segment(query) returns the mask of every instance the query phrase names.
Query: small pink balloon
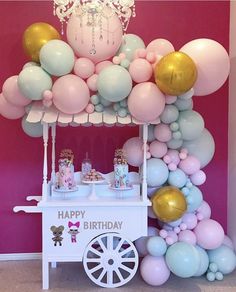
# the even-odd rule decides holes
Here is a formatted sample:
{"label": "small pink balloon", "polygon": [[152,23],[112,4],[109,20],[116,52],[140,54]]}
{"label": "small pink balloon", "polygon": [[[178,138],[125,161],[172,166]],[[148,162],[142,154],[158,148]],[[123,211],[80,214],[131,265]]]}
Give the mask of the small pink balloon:
{"label": "small pink balloon", "polygon": [[154,129],[154,135],[157,140],[161,142],[167,142],[171,140],[172,136],[172,131],[170,129],[169,125],[161,123],[157,125],[156,125]]}
{"label": "small pink balloon", "polygon": [[150,152],[152,156],[153,157],[157,158],[161,158],[166,154],[168,149],[166,143],[161,142],[154,140],[156,141],[153,141],[150,145]]}
{"label": "small pink balloon", "polygon": [[44,106],[48,108],[53,104],[52,100],[47,100],[43,99],[43,101],[42,101]]}
{"label": "small pink balloon", "polygon": [[113,64],[119,65],[121,61],[121,58],[119,56],[115,56],[115,58],[114,56],[112,60]]}
{"label": "small pink balloon", "polygon": [[166,95],[165,98],[166,105],[167,104],[172,104],[176,102],[177,98],[177,96]]}
{"label": "small pink balloon", "polygon": [[167,236],[165,240],[168,245],[173,245],[174,243],[174,239],[172,237],[168,236]]}
{"label": "small pink balloon", "polygon": [[75,74],[76,75],[83,79],[86,79],[93,75],[95,71],[95,66],[93,62],[90,59],[86,58],[78,58],[75,62],[74,68],[74,72]]}
{"label": "small pink balloon", "polygon": [[168,164],[168,169],[171,171],[175,171],[177,169],[177,165],[173,163],[169,163],[171,164]]}
{"label": "small pink balloon", "polygon": [[234,247],[233,242],[226,234],[225,236],[222,244],[227,246],[231,249],[234,250]]}
{"label": "small pink balloon", "polygon": [[12,76],[7,79],[6,80],[3,85],[2,92],[6,100],[13,105],[18,106],[25,106],[29,104],[32,100],[29,99],[23,96],[20,91],[17,83],[18,75],[13,75],[15,76]]}
{"label": "small pink balloon", "polygon": [[183,152],[180,152],[179,154],[179,158],[182,160],[186,159],[187,158],[187,154]]}
{"label": "small pink balloon", "polygon": [[123,150],[125,151],[127,158],[128,165],[129,164],[133,166],[138,167],[139,167],[142,165],[143,161],[143,149],[142,151],[143,144],[142,140],[138,137],[132,137],[125,142],[123,146]]}
{"label": "small pink balloon", "polygon": [[198,171],[192,175],[191,174],[190,179],[193,184],[199,186],[197,185],[202,185],[206,180],[206,174],[201,170]]}
{"label": "small pink balloon", "polygon": [[160,236],[165,239],[168,235],[168,232],[166,230],[162,229],[161,229],[159,233]]}
{"label": "small pink balloon", "polygon": [[88,86],[88,88],[92,91],[96,92],[97,90],[97,83],[98,75],[96,74],[94,74],[88,78],[86,82]]}
{"label": "small pink balloon", "polygon": [[177,234],[179,234],[181,230],[180,229],[179,227],[174,227],[174,232]]}
{"label": "small pink balloon", "polygon": [[187,225],[185,223],[181,223],[180,226],[181,231],[182,230],[186,230],[187,229]]}
{"label": "small pink balloon", "polygon": [[87,85],[81,78],[77,76],[72,74],[68,74],[57,79],[54,84],[52,88],[53,96],[53,102],[56,107],[61,111],[68,114],[73,114],[78,113],[84,110],[88,103],[90,98],[89,90]]}
{"label": "small pink balloon", "polygon": [[185,230],[181,231],[178,235],[178,241],[183,242],[189,243],[190,244],[195,245],[197,240],[196,237],[196,235],[190,230]]}
{"label": "small pink balloon", "polygon": [[99,21],[95,21],[92,26],[93,30],[93,42],[92,37],[91,22],[88,18],[89,14],[84,12],[79,18],[75,13],[71,15],[67,25],[67,30],[66,32],[67,40],[69,44],[77,55],[81,57],[85,57],[91,60],[96,63],[113,57],[118,50],[122,42],[122,38],[123,34],[122,25],[116,13],[112,13],[112,9],[105,7],[102,13]]}
{"label": "small pink balloon", "polygon": [[197,215],[196,215],[198,220],[200,221],[204,219],[204,217],[202,213],[200,212],[198,212]]}
{"label": "small pink balloon", "polygon": [[24,116],[25,112],[24,107],[22,106],[16,106],[12,104],[7,101],[2,93],[0,95],[0,114],[4,117],[8,119],[18,119]]}
{"label": "small pink balloon", "polygon": [[185,213],[182,218],[182,222],[186,224],[187,229],[191,230],[195,228],[198,222],[197,217],[194,213]]}
{"label": "small pink balloon", "polygon": [[159,38],[152,41],[148,44],[147,49],[146,47],[147,52],[153,52],[160,55],[164,56],[174,51],[175,50],[173,46],[168,40]]}
{"label": "small pink balloon", "polygon": [[145,59],[144,59],[139,58],[132,61],[129,67],[129,72],[133,80],[137,83],[148,81],[151,77],[153,73],[152,67],[150,63]]}
{"label": "small pink balloon", "polygon": [[169,149],[167,153],[168,157],[170,157],[170,161],[171,160],[170,162],[173,162],[175,165],[178,165],[180,161],[179,154],[180,153],[176,150]]}
{"label": "small pink balloon", "polygon": [[165,155],[163,159],[166,164],[172,163],[170,162],[172,161],[170,156],[168,154],[166,155]]}
{"label": "small pink balloon", "polygon": [[158,286],[162,285],[168,280],[170,275],[170,271],[167,265],[163,256],[158,257],[150,256],[152,255],[147,255],[142,261],[140,267],[140,272],[143,279],[147,284],[154,286]]}
{"label": "small pink balloon", "polygon": [[98,74],[104,69],[109,66],[111,66],[114,64],[110,61],[106,60],[107,61],[104,61],[97,63],[95,69],[95,73]]}
{"label": "small pink balloon", "polygon": [[205,249],[215,249],[221,246],[224,240],[224,235],[225,237],[224,231],[222,227],[217,221],[210,219],[205,219],[201,221],[200,221],[194,230],[197,240],[197,244],[201,247]]}
{"label": "small pink balloon", "polygon": [[132,90],[128,98],[128,107],[131,114],[133,116],[139,121],[146,122],[151,122],[155,120],[160,116],[164,109],[165,105],[165,99],[163,94],[157,87],[154,83],[150,82],[142,82],[144,83],[137,84]]}
{"label": "small pink balloon", "polygon": [[86,107],[85,111],[89,114],[93,113],[95,109],[94,105],[90,103],[86,106]]}
{"label": "small pink balloon", "polygon": [[152,52],[148,52],[146,56],[146,60],[150,63],[152,64],[156,62],[156,57],[154,53]]}
{"label": "small pink balloon", "polygon": [[206,201],[202,201],[201,205],[200,206],[197,210],[197,212],[201,213],[203,217],[203,219],[209,219],[211,216],[211,209],[209,205]]}
{"label": "small pink balloon", "polygon": [[199,96],[207,95],[214,92],[220,88],[224,83],[229,75],[230,67],[230,62],[228,54],[224,47],[219,43],[211,39],[204,38],[200,39],[196,39],[189,42],[182,47],[179,51],[186,53],[194,62],[196,66],[198,74],[197,75],[197,79],[193,87],[194,91],[194,95]]}
{"label": "small pink balloon", "polygon": [[191,175],[199,171],[200,169],[200,161],[194,156],[190,155],[185,159],[180,161],[179,165],[178,166],[180,169],[184,171],[187,175]]}
{"label": "small pink balloon", "polygon": [[139,58],[146,58],[147,53],[146,49],[142,48],[141,48],[137,50],[137,54]]}
{"label": "small pink balloon", "polygon": [[178,241],[178,235],[173,231],[168,231],[168,236],[166,238],[166,243],[170,245],[171,245]]}
{"label": "small pink balloon", "polygon": [[126,57],[125,53],[120,53],[119,56],[120,60],[124,60]]}
{"label": "small pink balloon", "polygon": [[53,96],[53,94],[51,90],[45,90],[43,93],[43,99],[47,101],[48,101],[52,100]]}

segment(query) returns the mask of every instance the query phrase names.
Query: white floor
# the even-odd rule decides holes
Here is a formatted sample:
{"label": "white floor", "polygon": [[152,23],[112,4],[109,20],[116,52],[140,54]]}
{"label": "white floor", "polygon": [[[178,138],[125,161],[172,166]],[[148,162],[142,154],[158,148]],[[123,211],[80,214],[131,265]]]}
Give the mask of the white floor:
{"label": "white floor", "polygon": [[[196,278],[183,279],[172,276],[170,278],[165,284],[160,287],[153,287],[149,286],[143,281],[138,273],[129,283],[122,287],[118,288],[112,291],[126,292],[145,291],[149,292],[153,291],[170,292],[178,291],[191,292],[197,292],[201,291],[208,292],[219,292],[236,291],[236,270],[235,272],[225,277],[223,281],[208,282],[204,277]],[[41,291],[41,260],[31,260],[29,261],[16,261],[0,262],[0,292],[35,292]],[[57,268],[50,270],[50,291],[65,292],[77,291],[86,292],[86,291],[93,292],[101,291],[105,292],[107,288],[101,288],[92,283],[86,275],[81,264],[82,263],[59,263]]]}

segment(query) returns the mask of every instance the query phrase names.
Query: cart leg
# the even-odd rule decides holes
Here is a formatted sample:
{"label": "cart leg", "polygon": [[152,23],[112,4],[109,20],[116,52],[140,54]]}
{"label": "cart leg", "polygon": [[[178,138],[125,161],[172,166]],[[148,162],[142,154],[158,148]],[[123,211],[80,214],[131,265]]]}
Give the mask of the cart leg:
{"label": "cart leg", "polygon": [[51,268],[57,268],[57,262],[51,262]]}
{"label": "cart leg", "polygon": [[42,268],[42,274],[43,286],[43,290],[48,290],[49,288],[49,262],[47,260],[43,259]]}

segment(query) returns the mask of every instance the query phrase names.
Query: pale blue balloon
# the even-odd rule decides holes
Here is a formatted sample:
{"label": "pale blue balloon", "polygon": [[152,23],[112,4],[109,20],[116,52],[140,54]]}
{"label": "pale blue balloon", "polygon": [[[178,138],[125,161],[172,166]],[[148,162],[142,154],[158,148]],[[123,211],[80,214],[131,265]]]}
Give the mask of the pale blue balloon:
{"label": "pale blue balloon", "polygon": [[118,113],[118,116],[122,117],[126,117],[128,113],[126,108],[120,108],[117,113]]}
{"label": "pale blue balloon", "polygon": [[184,278],[188,278],[193,276],[197,273],[200,263],[200,257],[198,252],[194,246],[185,242],[177,242],[172,245],[167,249],[166,256],[165,255],[167,265],[171,271],[171,272],[180,277]]}
{"label": "pale blue balloon", "polygon": [[218,271],[225,275],[230,273],[233,272],[236,266],[236,256],[233,250],[228,247],[229,246],[222,245],[218,248],[213,250],[209,250],[208,253],[209,259],[211,263],[215,263],[217,265],[218,269]]}
{"label": "pale blue balloon", "polygon": [[215,149],[215,143],[213,138],[210,132],[206,129],[204,129],[201,134],[197,139],[189,141],[184,141],[183,146],[183,148],[185,148],[188,150],[189,154],[194,155],[200,162],[201,168],[205,167],[212,159],[214,155]]}
{"label": "pale blue balloon", "polygon": [[178,99],[185,99],[183,100],[191,99],[194,94],[194,90],[192,87],[190,90],[186,92],[181,95],[178,96]]}
{"label": "pale blue balloon", "polygon": [[195,247],[199,254],[200,259],[200,263],[199,267],[197,271],[194,275],[196,277],[202,276],[202,275],[206,273],[207,270],[209,265],[209,258],[207,252],[202,248],[198,246],[195,246]]}
{"label": "pale blue balloon", "polygon": [[164,109],[164,110],[160,116],[160,119],[163,123],[168,124],[175,122],[178,118],[179,116],[179,112],[178,108],[174,105],[170,104],[171,105],[166,105]]}
{"label": "pale blue balloon", "polygon": [[192,110],[193,108],[193,100],[191,98],[186,100],[184,99],[180,99],[178,98],[174,104],[178,109],[180,111],[188,110]]}
{"label": "pale blue balloon", "polygon": [[182,218],[179,219],[174,221],[168,222],[168,225],[172,227],[176,227],[180,225],[182,221]]}
{"label": "pale blue balloon", "polygon": [[41,100],[43,97],[43,92],[46,90],[50,90],[52,87],[52,80],[48,73],[44,71],[41,67],[35,66],[30,66],[25,68],[20,72],[20,73],[17,80],[19,88],[22,94],[26,97],[32,100]]}
{"label": "pale blue balloon", "polygon": [[117,53],[118,56],[120,53],[124,53],[126,56],[126,60],[127,58],[130,62],[131,61],[134,59],[134,54],[137,49],[141,49],[145,48],[145,45],[142,39],[138,36],[134,34],[125,34],[123,38],[122,43]]}
{"label": "pale blue balloon", "polygon": [[98,105],[100,102],[100,96],[99,96],[95,94],[91,96],[90,99],[91,103],[94,105]]}
{"label": "pale blue balloon", "polygon": [[172,138],[171,140],[167,142],[167,144],[168,148],[172,149],[176,150],[174,149],[179,149],[183,144],[183,140],[181,139],[174,139]]}
{"label": "pale blue balloon", "polygon": [[36,123],[30,123],[26,121],[27,115],[22,118],[21,126],[22,125],[23,130],[28,136],[36,138],[38,137],[42,137],[43,135],[43,126],[40,122]]}
{"label": "pale blue balloon", "polygon": [[198,187],[194,186],[193,185],[190,189],[189,187],[189,192],[186,198],[187,204],[187,212],[192,212],[198,209],[200,206],[203,200],[203,196],[202,193]]}
{"label": "pale blue balloon", "polygon": [[111,105],[112,103],[106,99],[101,96],[100,97],[100,103],[105,107],[107,107]]}
{"label": "pale blue balloon", "polygon": [[166,253],[167,247],[166,241],[161,237],[159,236],[152,236],[154,237],[150,237],[147,241],[147,251],[148,251],[150,255],[155,256],[162,256]]}
{"label": "pale blue balloon", "polygon": [[154,130],[155,126],[153,125],[149,125],[148,128],[148,137],[147,141],[150,142],[154,141],[156,139],[154,135]]}
{"label": "pale blue balloon", "polygon": [[147,183],[149,187],[155,187],[160,186],[166,182],[168,178],[169,172],[167,165],[163,162],[163,160],[156,158],[152,158],[147,161]]}
{"label": "pale blue balloon", "polygon": [[111,102],[115,102],[120,101],[124,99],[128,96],[132,89],[132,80],[130,75],[128,71],[122,67],[118,65],[113,65],[107,67],[102,70],[98,76],[97,85],[99,94],[105,99]]}
{"label": "pale blue balloon", "polygon": [[186,174],[180,169],[178,168],[174,171],[170,171],[168,179],[168,183],[172,186],[174,186],[178,188],[182,188],[186,183],[187,182],[187,178]]}
{"label": "pale blue balloon", "polygon": [[179,122],[179,128],[182,135],[182,138],[185,140],[193,140],[199,138],[204,128],[204,121],[202,117],[198,112],[190,110],[185,110],[187,111],[181,111],[179,115],[178,124]]}
{"label": "pale blue balloon", "polygon": [[50,40],[41,48],[39,56],[41,65],[43,69],[47,71],[50,74],[56,76],[62,76],[67,74],[71,72],[74,66],[75,59],[73,50],[72,49],[67,43],[61,40]]}

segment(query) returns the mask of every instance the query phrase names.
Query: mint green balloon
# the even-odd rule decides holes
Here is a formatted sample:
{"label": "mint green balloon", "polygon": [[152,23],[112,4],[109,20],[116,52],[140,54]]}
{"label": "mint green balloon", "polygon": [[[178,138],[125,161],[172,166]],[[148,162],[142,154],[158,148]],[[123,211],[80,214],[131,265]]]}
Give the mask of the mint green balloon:
{"label": "mint green balloon", "polygon": [[124,53],[126,56],[126,60],[127,58],[130,62],[131,61],[134,59],[134,54],[137,49],[140,49],[145,48],[145,45],[142,39],[138,36],[134,34],[128,34],[124,35],[122,43],[117,53],[118,56],[120,53]]}
{"label": "mint green balloon", "polygon": [[62,76],[70,73],[73,69],[75,60],[74,53],[71,47],[65,42],[61,40],[50,40],[41,48],[39,56],[41,65],[43,69],[47,71],[50,74],[56,76]]}
{"label": "mint green balloon", "polygon": [[101,96],[105,99],[111,102],[116,102],[120,101],[124,99],[128,96],[132,89],[132,80],[130,75],[128,71],[121,66],[117,65],[113,65],[103,69],[98,76],[97,85],[98,91]]}
{"label": "mint green balloon", "polygon": [[37,66],[31,66],[24,68],[20,73],[17,80],[20,91],[24,96],[32,100],[40,100],[43,98],[43,94],[45,90],[50,90],[52,87],[52,80],[48,73],[45,72],[41,67]]}
{"label": "mint green balloon", "polygon": [[31,123],[26,121],[27,115],[22,118],[22,124],[21,122],[22,128],[25,133],[26,134],[31,137],[37,138],[38,137],[42,137],[43,135],[43,124],[42,126],[41,122],[35,123]]}

